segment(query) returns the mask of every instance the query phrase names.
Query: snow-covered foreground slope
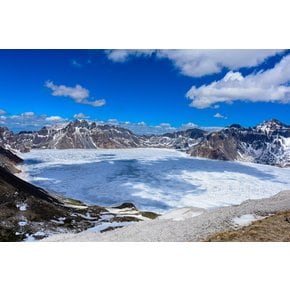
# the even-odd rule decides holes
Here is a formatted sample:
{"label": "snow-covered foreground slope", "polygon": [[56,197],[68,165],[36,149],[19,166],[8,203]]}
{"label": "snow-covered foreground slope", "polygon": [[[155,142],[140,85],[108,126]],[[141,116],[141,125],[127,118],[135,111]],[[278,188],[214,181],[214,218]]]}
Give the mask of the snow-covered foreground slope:
{"label": "snow-covered foreground slope", "polygon": [[257,199],[271,196],[280,191],[290,188],[290,168],[281,168],[250,163],[230,162],[193,158],[182,152],[166,149],[141,149],[58,150],[33,150],[22,155],[25,160],[24,170],[26,174],[25,178],[33,183],[51,191],[92,204],[110,206],[126,202],[132,202],[142,210],[151,210],[157,212],[165,212],[175,208],[190,207],[206,208],[229,205],[238,204],[247,199]]}

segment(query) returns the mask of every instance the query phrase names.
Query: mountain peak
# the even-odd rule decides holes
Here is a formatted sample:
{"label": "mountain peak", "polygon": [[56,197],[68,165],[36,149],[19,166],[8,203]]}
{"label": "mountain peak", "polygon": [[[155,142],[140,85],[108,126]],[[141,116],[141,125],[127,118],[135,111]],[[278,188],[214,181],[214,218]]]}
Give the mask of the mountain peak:
{"label": "mountain peak", "polygon": [[90,125],[88,121],[83,119],[74,119],[76,120],[72,121],[68,124],[68,126],[73,127],[89,127],[89,125]]}
{"label": "mountain peak", "polygon": [[271,119],[263,122],[263,124],[277,125],[280,126],[286,126],[286,125],[277,119],[273,118]]}
{"label": "mountain peak", "polygon": [[289,127],[280,121],[274,118],[263,122],[255,127],[255,129],[262,132],[267,134],[272,133],[276,131],[289,128]]}

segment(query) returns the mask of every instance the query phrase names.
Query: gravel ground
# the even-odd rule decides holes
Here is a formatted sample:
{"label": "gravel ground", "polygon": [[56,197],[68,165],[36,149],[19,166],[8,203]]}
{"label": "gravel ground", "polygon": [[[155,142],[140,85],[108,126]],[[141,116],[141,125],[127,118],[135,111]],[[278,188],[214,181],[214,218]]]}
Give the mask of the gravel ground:
{"label": "gravel ground", "polygon": [[195,208],[188,208],[185,210],[177,210],[152,221],[146,221],[133,224],[123,228],[104,233],[83,232],[78,234],[63,234],[52,236],[41,241],[45,242],[91,242],[95,241],[104,242],[176,242],[203,241],[213,234],[237,228],[237,226],[232,219],[246,215],[253,215],[262,217],[282,211],[290,210],[290,191],[283,191],[270,198],[255,200],[248,200],[239,205],[204,210]]}

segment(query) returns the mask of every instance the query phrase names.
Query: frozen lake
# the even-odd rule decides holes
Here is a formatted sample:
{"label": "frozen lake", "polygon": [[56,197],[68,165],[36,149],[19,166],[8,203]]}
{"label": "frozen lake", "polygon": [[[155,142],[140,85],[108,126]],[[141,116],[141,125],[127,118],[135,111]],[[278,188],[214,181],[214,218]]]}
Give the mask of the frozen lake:
{"label": "frozen lake", "polygon": [[116,205],[125,202],[132,202],[139,208],[143,210],[151,210],[157,212],[164,212],[174,208],[192,206],[205,208],[228,205],[238,204],[247,199],[254,199],[272,196],[282,190],[290,189],[290,168],[286,169],[263,165],[237,162],[227,162],[203,159],[193,158],[182,152],[166,149],[115,149],[81,150],[70,149],[72,150],[35,150],[21,155],[25,160],[23,167],[25,173],[24,178],[29,181],[50,191],[69,197],[81,200],[90,204],[95,204],[107,206]]}

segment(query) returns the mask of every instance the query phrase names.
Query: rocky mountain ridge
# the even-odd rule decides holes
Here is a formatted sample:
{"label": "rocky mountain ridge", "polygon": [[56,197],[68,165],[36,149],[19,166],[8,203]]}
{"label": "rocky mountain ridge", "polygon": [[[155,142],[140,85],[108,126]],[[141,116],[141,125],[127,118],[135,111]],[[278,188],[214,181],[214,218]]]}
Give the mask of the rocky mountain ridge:
{"label": "rocky mountain ridge", "polygon": [[231,160],[246,161],[277,166],[286,167],[290,167],[290,127],[277,120],[273,119],[251,128],[245,128],[238,125],[233,125],[216,132],[210,133],[198,144],[190,149],[189,152],[191,156],[195,156],[223,160]]}
{"label": "rocky mountain ridge", "polygon": [[94,122],[91,123],[85,120],[76,120],[62,127],[41,128],[41,130],[32,132],[20,132],[15,134],[7,128],[0,128],[0,145],[8,149],[14,149],[22,152],[26,152],[32,149],[71,149],[75,148],[79,149],[116,148],[138,148],[143,147],[176,149],[186,151],[192,156],[223,160],[231,160],[246,161],[279,166],[284,167],[290,166],[290,127],[275,119],[264,122],[254,127],[246,128],[238,124],[234,124],[221,130],[210,133],[197,128],[190,129],[182,131],[160,135],[137,135],[127,129],[110,125],[98,125]]}
{"label": "rocky mountain ridge", "polygon": [[205,131],[196,128],[178,132],[161,135],[144,135],[140,136],[135,134],[129,130],[124,128],[111,125],[98,125],[94,122],[90,123],[85,120],[76,120],[62,127],[56,128],[52,127],[48,128],[45,127],[38,131],[23,131],[15,134],[7,128],[0,128],[0,145],[23,152],[26,152],[32,149],[95,149],[99,148],[112,149],[126,148],[149,147],[185,149],[190,148],[196,141],[204,136]]}

